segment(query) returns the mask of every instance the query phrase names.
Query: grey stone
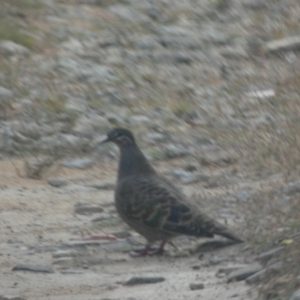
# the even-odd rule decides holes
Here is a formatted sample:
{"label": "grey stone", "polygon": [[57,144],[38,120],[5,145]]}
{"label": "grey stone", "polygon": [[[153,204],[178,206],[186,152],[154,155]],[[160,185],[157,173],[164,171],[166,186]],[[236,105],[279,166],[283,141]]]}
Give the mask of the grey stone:
{"label": "grey stone", "polygon": [[145,37],[147,38],[141,38],[134,42],[135,47],[140,49],[143,50],[152,50],[157,46],[157,42],[154,38],[150,37]]}
{"label": "grey stone", "polygon": [[202,49],[203,45],[203,43],[201,43],[197,37],[196,35],[195,38],[191,38],[189,37],[185,38],[181,37],[174,37],[170,38],[166,37],[160,39],[159,42],[162,46],[166,48],[179,49],[189,49],[191,50]]}
{"label": "grey stone", "polygon": [[191,184],[196,183],[200,181],[205,181],[209,179],[209,175],[202,173],[195,173],[179,169],[173,171],[173,174],[179,179],[182,184]]}
{"label": "grey stone", "polygon": [[204,284],[202,283],[191,283],[189,286],[191,290],[197,290],[204,289]]}
{"label": "grey stone", "polygon": [[262,270],[263,268],[261,265],[256,263],[250,266],[245,267],[232,272],[228,275],[227,281],[230,282],[235,281],[239,281],[244,280],[256,273]]}
{"label": "grey stone", "polygon": [[115,182],[102,182],[100,183],[90,184],[86,186],[90,187],[100,190],[113,190],[115,187]]}
{"label": "grey stone", "polygon": [[267,4],[265,0],[245,0],[243,3],[243,5],[247,8],[251,9],[256,10],[267,8]]}
{"label": "grey stone", "polygon": [[289,300],[300,300],[300,289],[296,291],[295,291]]}
{"label": "grey stone", "polygon": [[54,273],[54,271],[50,267],[39,265],[31,265],[23,264],[19,264],[14,267],[13,267],[12,271],[26,271],[42,273]]}
{"label": "grey stone", "polygon": [[64,269],[66,270],[62,270],[61,273],[62,274],[68,274],[75,275],[73,274],[77,275],[84,274],[84,271],[81,269]]}
{"label": "grey stone", "polygon": [[3,100],[4,101],[11,100],[13,97],[13,92],[8,89],[4,87],[0,86],[0,106]]}
{"label": "grey stone", "polygon": [[59,188],[67,185],[68,184],[67,180],[61,179],[50,179],[49,181],[48,179],[48,184],[52,186],[53,187]]}
{"label": "grey stone", "polygon": [[294,182],[287,184],[283,189],[283,193],[290,196],[295,194],[300,193],[300,182]]}
{"label": "grey stone", "polygon": [[260,282],[266,275],[276,272],[278,272],[282,266],[282,262],[277,262],[279,263],[271,264],[273,265],[266,267],[268,268],[263,269],[260,271],[247,278],[246,281],[247,284],[252,284]]}
{"label": "grey stone", "polygon": [[284,250],[286,248],[283,246],[279,246],[281,247],[277,247],[262,253],[258,256],[258,260],[261,262],[265,264],[266,263],[275,255]]}
{"label": "grey stone", "polygon": [[243,190],[239,192],[238,193],[236,197],[237,201],[241,203],[248,202],[252,200],[252,194],[247,190]]}
{"label": "grey stone", "polygon": [[148,22],[150,19],[145,15],[141,13],[133,8],[129,6],[119,5],[114,5],[109,8],[109,11],[113,12],[115,14],[125,21],[130,22],[137,24]]}
{"label": "grey stone", "polygon": [[83,169],[87,169],[91,167],[94,163],[90,158],[78,158],[76,159],[75,159],[63,162],[62,165],[63,166],[68,168]]}
{"label": "grey stone", "polygon": [[167,136],[163,134],[159,133],[149,133],[148,135],[147,133],[147,137],[150,141],[151,140],[155,142],[163,142],[167,140]]}
{"label": "grey stone", "polygon": [[224,58],[231,59],[246,59],[248,58],[248,54],[245,49],[241,48],[226,47],[226,48],[220,51],[220,53]]}
{"label": "grey stone", "polygon": [[76,257],[76,256],[80,255],[80,252],[79,252],[75,250],[71,249],[72,250],[59,250],[55,251],[52,255],[53,258],[72,257]]}
{"label": "grey stone", "polygon": [[225,261],[226,259],[225,257],[218,255],[214,255],[210,258],[209,263],[212,265],[217,265]]}
{"label": "grey stone", "polygon": [[0,54],[9,56],[12,55],[28,55],[29,53],[29,52],[28,48],[25,47],[14,42],[6,40],[2,40],[1,42],[0,40]]}
{"label": "grey stone", "polygon": [[171,159],[178,157],[183,157],[188,155],[189,154],[190,154],[188,150],[183,146],[181,145],[168,144],[164,146],[165,150],[164,150],[166,158]]}
{"label": "grey stone", "polygon": [[100,213],[104,211],[102,207],[97,205],[85,203],[76,203],[74,209],[74,213],[84,215],[96,213]]}
{"label": "grey stone", "polygon": [[124,283],[124,285],[129,285],[146,284],[150,284],[157,283],[165,281],[165,278],[163,277],[157,277],[153,276],[149,277],[144,276],[146,277],[139,276],[141,277],[133,277]]}
{"label": "grey stone", "polygon": [[293,51],[300,50],[300,37],[299,35],[297,36],[289,37],[282,39],[269,42],[263,47],[263,51],[265,54],[274,53],[282,51]]}
{"label": "grey stone", "polygon": [[151,122],[151,121],[148,117],[141,115],[132,115],[134,116],[130,116],[129,120],[130,124],[134,126],[137,125],[146,124]]}

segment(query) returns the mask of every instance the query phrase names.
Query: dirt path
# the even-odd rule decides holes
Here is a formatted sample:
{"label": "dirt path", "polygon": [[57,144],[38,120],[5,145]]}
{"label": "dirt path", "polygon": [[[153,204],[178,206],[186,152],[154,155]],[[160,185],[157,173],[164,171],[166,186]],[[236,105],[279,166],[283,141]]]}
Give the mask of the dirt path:
{"label": "dirt path", "polygon": [[[114,171],[108,172],[102,167],[95,167],[88,172],[61,170],[56,176],[68,180],[69,185],[59,188],[50,187],[46,180],[32,180],[18,177],[10,161],[2,161],[0,165],[1,171],[0,207],[1,213],[1,248],[0,265],[1,271],[0,294],[23,297],[27,299],[130,299],[187,299],[230,299],[234,297],[241,299],[253,299],[249,293],[249,288],[244,282],[226,284],[226,276],[215,276],[219,269],[237,267],[245,265],[245,258],[242,253],[246,245],[233,246],[205,253],[199,260],[199,252],[188,256],[183,249],[190,241],[184,238],[175,241],[181,250],[173,252],[170,247],[167,255],[160,257],[132,258],[125,252],[120,251],[112,246],[127,239],[121,239],[117,242],[105,242],[92,246],[78,247],[72,239],[80,237],[80,230],[88,229],[96,233],[114,233],[121,230],[129,232],[122,222],[108,224],[106,216],[117,218],[113,206],[113,190],[105,191],[84,186],[91,182],[90,178],[94,177],[93,182],[112,181]],[[126,286],[119,284],[135,276],[143,275],[160,276],[165,278],[164,282],[146,285]],[[105,211],[92,216],[74,215],[74,204],[81,202],[103,206]],[[41,265],[51,267],[55,273],[48,274],[23,271],[12,271],[12,268],[19,264]],[[93,228],[91,220],[101,216],[104,221],[102,230]],[[190,283],[204,283],[204,289],[192,291],[189,287]],[[71,257],[61,251],[78,253]],[[15,165],[21,169],[22,163],[16,160]],[[104,243],[108,243],[108,247],[103,247]]]}

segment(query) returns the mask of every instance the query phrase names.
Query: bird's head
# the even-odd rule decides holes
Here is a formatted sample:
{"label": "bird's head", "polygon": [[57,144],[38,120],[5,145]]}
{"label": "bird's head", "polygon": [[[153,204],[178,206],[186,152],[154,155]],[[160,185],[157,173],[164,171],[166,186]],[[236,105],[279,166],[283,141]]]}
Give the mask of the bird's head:
{"label": "bird's head", "polygon": [[100,143],[102,144],[108,142],[112,142],[119,146],[119,147],[123,147],[128,145],[132,145],[135,144],[135,140],[133,135],[128,129],[122,128],[115,128],[113,129],[107,133],[107,138]]}

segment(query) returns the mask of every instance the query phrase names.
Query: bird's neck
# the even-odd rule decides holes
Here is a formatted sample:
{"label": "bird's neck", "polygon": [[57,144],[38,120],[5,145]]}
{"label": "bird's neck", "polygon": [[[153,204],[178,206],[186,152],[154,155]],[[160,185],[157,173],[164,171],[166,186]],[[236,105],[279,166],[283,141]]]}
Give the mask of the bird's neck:
{"label": "bird's neck", "polygon": [[119,164],[118,177],[119,180],[125,177],[126,176],[135,175],[140,176],[144,175],[148,176],[151,175],[156,174],[156,171],[155,171],[137,145],[133,144],[129,145],[125,146],[127,147],[121,147],[120,152],[121,150],[121,155]]}

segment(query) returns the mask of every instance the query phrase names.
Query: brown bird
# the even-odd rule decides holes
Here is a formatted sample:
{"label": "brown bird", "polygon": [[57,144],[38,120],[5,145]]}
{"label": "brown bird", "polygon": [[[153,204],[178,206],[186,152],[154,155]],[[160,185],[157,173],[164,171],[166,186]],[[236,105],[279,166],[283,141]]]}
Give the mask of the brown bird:
{"label": "brown bird", "polygon": [[[124,221],[133,229],[146,238],[147,243],[144,249],[136,254],[141,255],[151,255],[163,252],[164,245],[174,237],[181,235],[185,235],[197,237],[214,237],[214,235],[221,235],[238,243],[245,242],[240,237],[223,225],[219,223],[204,213],[194,204],[167,179],[157,173],[148,161],[136,143],[133,135],[129,130],[122,128],[115,128],[107,133],[107,137],[102,143],[109,142],[113,142],[119,147],[121,156],[119,163],[117,183],[115,191],[115,202],[117,210]],[[160,247],[154,251],[150,246],[157,241],[161,241]]]}

